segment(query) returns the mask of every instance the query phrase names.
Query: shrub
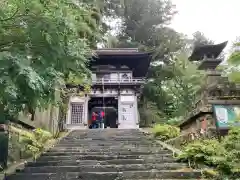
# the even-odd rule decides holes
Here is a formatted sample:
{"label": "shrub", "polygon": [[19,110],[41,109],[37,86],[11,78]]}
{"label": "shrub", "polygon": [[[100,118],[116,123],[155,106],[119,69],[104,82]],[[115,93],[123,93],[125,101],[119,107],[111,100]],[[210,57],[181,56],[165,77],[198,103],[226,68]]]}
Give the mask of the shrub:
{"label": "shrub", "polygon": [[[225,149],[224,148],[218,141],[214,139],[215,140],[198,140],[194,142],[190,143],[185,147],[183,149],[183,153],[179,155],[178,159],[184,161],[189,161],[193,163],[204,164],[212,165],[211,159],[216,156],[220,153],[224,154],[225,153]],[[215,150],[218,149],[218,151]]]}
{"label": "shrub", "polygon": [[45,142],[52,138],[52,134],[51,133],[46,131],[39,128],[38,128],[33,131],[34,137],[33,139],[27,139],[31,141],[26,147],[26,149],[32,153],[33,157],[36,157],[36,155],[43,151]]}
{"label": "shrub", "polygon": [[182,121],[182,117],[177,117],[173,118],[170,118],[167,122],[167,124],[172,125],[178,125],[180,121],[181,122]]}
{"label": "shrub", "polygon": [[223,143],[226,149],[229,150],[236,149],[240,151],[240,128],[238,127],[234,127],[229,130],[231,131],[229,131],[227,136],[223,139]]}
{"label": "shrub", "polygon": [[174,126],[169,125],[165,124],[158,124],[153,127],[153,132],[155,136],[164,141],[169,139],[174,138],[180,135],[180,129]]}
{"label": "shrub", "polygon": [[[226,136],[223,140],[223,145],[227,152],[226,160],[225,164],[231,169],[231,173],[233,174],[238,173],[239,175],[240,171],[240,135],[240,127],[234,127],[229,131],[228,136]],[[224,168],[226,167],[222,167]],[[224,170],[226,169],[222,169]]]}
{"label": "shrub", "polygon": [[42,143],[46,143],[45,142],[53,137],[51,133],[42,129],[38,128],[34,130],[33,133],[37,141],[41,141]]}
{"label": "shrub", "polygon": [[35,158],[36,158],[36,155],[43,151],[44,147],[44,143],[50,139],[52,138],[52,134],[49,132],[43,130],[39,128],[34,130],[32,131],[34,132],[30,132],[25,130],[18,130],[20,136],[19,137],[19,142],[21,145],[21,151],[25,153],[25,154],[29,154]]}
{"label": "shrub", "polygon": [[240,172],[239,166],[240,158],[240,128],[232,128],[227,136],[223,138],[222,142],[220,142],[216,140],[198,140],[194,142],[190,143],[184,148],[182,153],[178,157],[179,160],[183,161],[187,161],[193,164],[193,165],[200,164],[205,164],[214,167],[219,171],[222,176],[227,176],[232,177]]}

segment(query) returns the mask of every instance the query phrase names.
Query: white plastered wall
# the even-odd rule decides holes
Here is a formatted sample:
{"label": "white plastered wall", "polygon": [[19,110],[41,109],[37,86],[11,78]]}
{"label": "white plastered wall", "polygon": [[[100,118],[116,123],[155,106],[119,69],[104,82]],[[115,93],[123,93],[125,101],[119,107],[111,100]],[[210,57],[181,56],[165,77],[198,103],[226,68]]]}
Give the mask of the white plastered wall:
{"label": "white plastered wall", "polygon": [[[119,124],[118,128],[121,129],[138,129],[139,127],[138,123],[137,106],[137,97],[134,95],[125,95],[121,94],[118,98],[118,120]],[[132,118],[128,120],[122,120],[122,115],[123,115],[121,111],[122,111],[123,106],[127,104],[131,105],[129,104],[133,103],[133,107],[134,109],[133,111]],[[133,122],[130,122],[131,121]]]}

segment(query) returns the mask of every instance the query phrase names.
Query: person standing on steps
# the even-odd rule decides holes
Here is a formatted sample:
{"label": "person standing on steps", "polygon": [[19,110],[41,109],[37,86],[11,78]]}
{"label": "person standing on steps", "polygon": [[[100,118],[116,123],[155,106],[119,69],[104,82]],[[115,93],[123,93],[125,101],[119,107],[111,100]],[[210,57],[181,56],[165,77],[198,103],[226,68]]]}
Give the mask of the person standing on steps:
{"label": "person standing on steps", "polygon": [[104,118],[105,114],[103,110],[100,112],[100,119],[101,117],[100,124],[100,128],[104,129],[105,127],[104,122]]}
{"label": "person standing on steps", "polygon": [[101,112],[99,112],[101,111],[97,112],[97,128],[101,128]]}
{"label": "person standing on steps", "polygon": [[92,129],[96,129],[97,127],[97,115],[94,111],[92,114]]}

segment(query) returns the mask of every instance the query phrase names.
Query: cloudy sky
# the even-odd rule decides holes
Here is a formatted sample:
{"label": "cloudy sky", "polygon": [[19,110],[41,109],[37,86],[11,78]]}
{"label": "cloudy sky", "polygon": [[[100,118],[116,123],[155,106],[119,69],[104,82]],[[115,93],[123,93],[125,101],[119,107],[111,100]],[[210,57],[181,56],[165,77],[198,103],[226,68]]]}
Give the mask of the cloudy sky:
{"label": "cloudy sky", "polygon": [[231,42],[235,40],[237,36],[240,36],[240,0],[171,0],[176,6],[178,13],[173,20],[171,25],[174,29],[187,35],[191,36],[194,32],[199,31],[203,32],[207,37],[213,40],[217,43],[220,43],[227,40],[229,41],[228,50]]}

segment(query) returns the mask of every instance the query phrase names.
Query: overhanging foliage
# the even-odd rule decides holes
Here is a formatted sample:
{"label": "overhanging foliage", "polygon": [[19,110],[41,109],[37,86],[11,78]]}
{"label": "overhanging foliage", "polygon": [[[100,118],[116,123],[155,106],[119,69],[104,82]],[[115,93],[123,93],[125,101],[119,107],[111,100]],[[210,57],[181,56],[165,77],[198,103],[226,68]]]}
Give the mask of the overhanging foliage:
{"label": "overhanging foliage", "polygon": [[99,40],[100,26],[100,16],[97,10],[93,4],[86,3],[79,1],[79,3],[73,3],[72,1],[54,0],[50,1],[46,0],[41,1],[37,0],[28,1],[22,0],[9,0],[0,2],[1,7],[0,14],[0,86],[0,121],[4,121],[11,118],[9,117],[17,116],[18,112],[26,108],[31,109],[38,107],[43,107],[54,101],[54,95],[56,88],[65,85],[65,80],[68,79],[69,74],[80,77],[89,73],[86,64],[91,56],[91,48],[94,48]]}

